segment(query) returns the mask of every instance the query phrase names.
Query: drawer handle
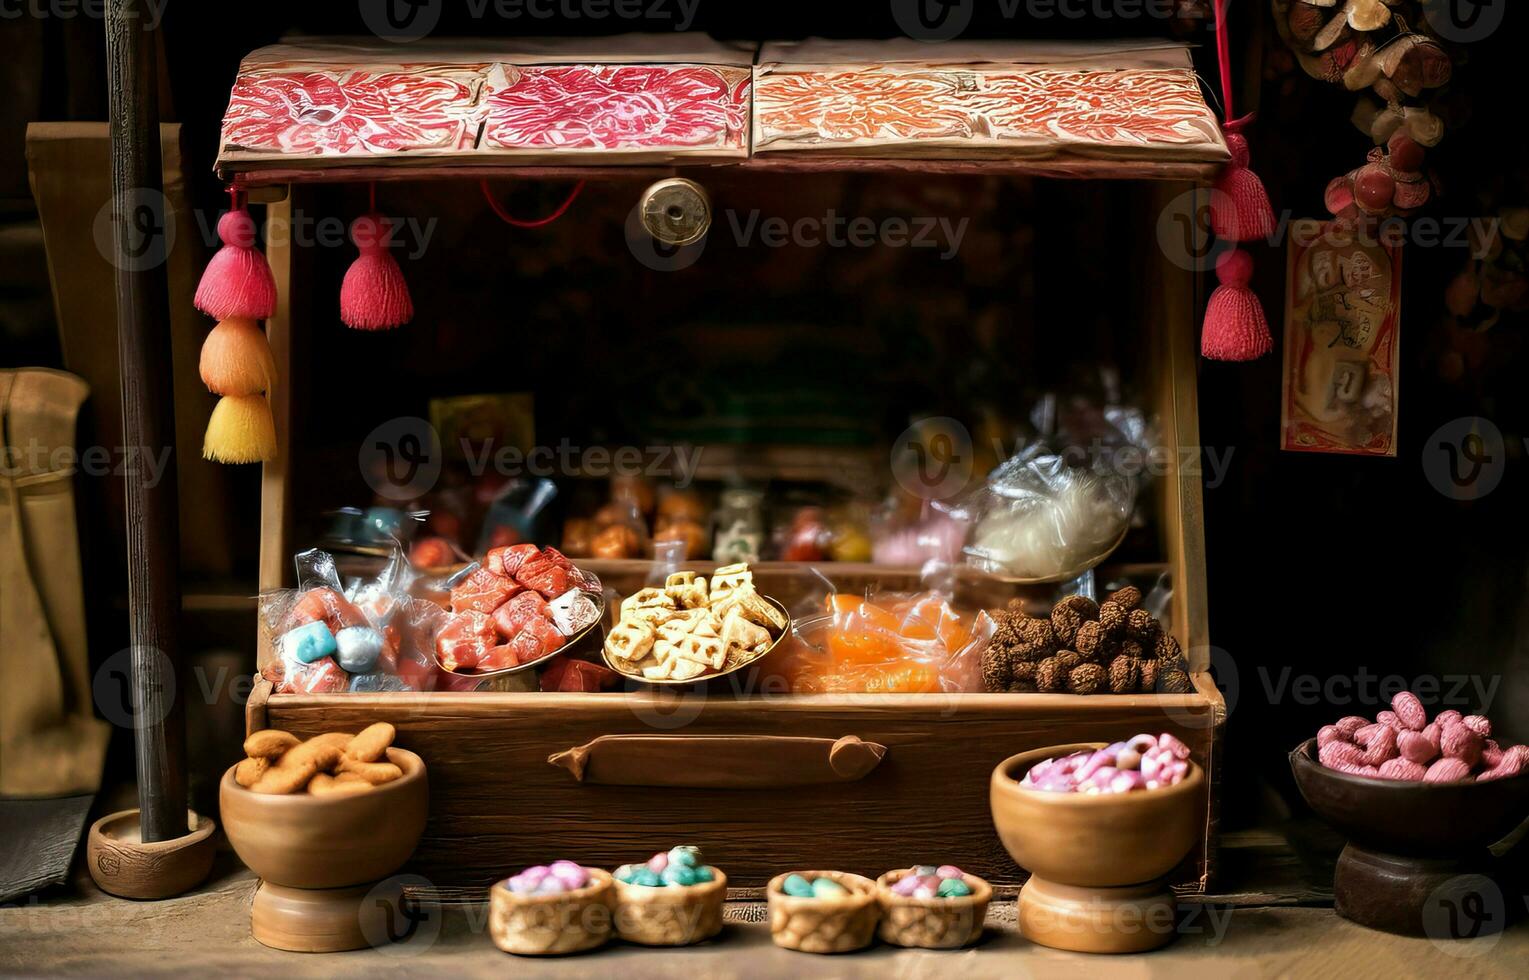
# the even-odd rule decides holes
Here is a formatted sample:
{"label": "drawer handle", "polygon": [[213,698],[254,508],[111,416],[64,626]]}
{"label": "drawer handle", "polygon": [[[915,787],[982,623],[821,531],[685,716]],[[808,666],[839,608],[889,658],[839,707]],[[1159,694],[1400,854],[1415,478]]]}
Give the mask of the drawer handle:
{"label": "drawer handle", "polygon": [[758,735],[701,736],[655,735],[602,736],[584,744],[549,755],[548,763],[566,769],[580,782],[609,785],[727,789],[759,789],[861,780],[878,766],[887,752],[886,746],[850,735],[837,739]]}

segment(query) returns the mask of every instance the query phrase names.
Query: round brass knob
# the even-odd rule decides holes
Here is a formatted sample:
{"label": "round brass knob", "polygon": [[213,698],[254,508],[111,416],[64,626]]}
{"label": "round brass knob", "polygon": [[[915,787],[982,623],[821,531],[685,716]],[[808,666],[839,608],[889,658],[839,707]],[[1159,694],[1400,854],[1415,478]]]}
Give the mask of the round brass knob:
{"label": "round brass knob", "polygon": [[692,244],[707,235],[712,219],[711,205],[708,195],[700,185],[688,179],[675,177],[658,181],[646,189],[642,195],[639,206],[643,227],[656,240],[671,247]]}

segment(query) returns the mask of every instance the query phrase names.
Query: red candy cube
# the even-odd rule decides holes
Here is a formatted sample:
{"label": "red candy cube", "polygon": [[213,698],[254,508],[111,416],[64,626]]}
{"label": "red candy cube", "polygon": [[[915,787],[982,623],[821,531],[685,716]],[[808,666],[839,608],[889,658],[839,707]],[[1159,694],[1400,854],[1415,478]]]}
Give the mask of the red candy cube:
{"label": "red candy cube", "polygon": [[291,664],[287,670],[279,693],[327,694],[348,691],[349,677],[332,657],[326,657],[309,664]]}
{"label": "red candy cube", "polygon": [[548,619],[539,618],[526,621],[519,635],[529,634],[535,637],[546,652],[551,652],[560,648],[566,642],[566,638],[557,629],[554,623]]}
{"label": "red candy cube", "polygon": [[471,573],[453,588],[451,594],[451,607],[454,612],[474,611],[486,614],[491,613],[522,588],[511,579],[494,573],[486,568],[479,568]]}
{"label": "red candy cube", "polygon": [[541,595],[533,591],[523,591],[510,599],[493,612],[493,624],[500,636],[507,640],[519,634],[526,623],[536,619],[546,619],[550,621],[546,602]]}
{"label": "red candy cube", "polygon": [[522,565],[540,553],[537,545],[526,543],[490,549],[485,556],[485,567],[496,574],[514,578]]}
{"label": "red candy cube", "polygon": [[548,599],[561,595],[571,587],[571,566],[557,564],[541,557],[523,565],[517,577],[517,581],[527,588],[535,590]]}
{"label": "red candy cube", "polygon": [[304,592],[294,604],[288,615],[287,629],[308,622],[323,621],[333,634],[341,629],[354,626],[365,626],[369,623],[361,610],[339,593],[327,587],[317,587]]}
{"label": "red candy cube", "polygon": [[516,663],[522,665],[529,664],[541,659],[549,652],[535,633],[530,629],[524,629],[505,645],[513,652]]}
{"label": "red candy cube", "polygon": [[572,568],[572,562],[556,548],[549,546],[541,550],[541,559],[554,565],[565,568]]}
{"label": "red candy cube", "polygon": [[514,667],[519,665],[518,654],[512,644],[502,644],[493,647],[483,655],[478,664],[477,671],[485,673]]}
{"label": "red candy cube", "polygon": [[483,656],[498,643],[493,620],[483,612],[467,611],[457,615],[441,630],[437,640],[437,650],[441,666],[452,672],[468,669],[477,669]]}

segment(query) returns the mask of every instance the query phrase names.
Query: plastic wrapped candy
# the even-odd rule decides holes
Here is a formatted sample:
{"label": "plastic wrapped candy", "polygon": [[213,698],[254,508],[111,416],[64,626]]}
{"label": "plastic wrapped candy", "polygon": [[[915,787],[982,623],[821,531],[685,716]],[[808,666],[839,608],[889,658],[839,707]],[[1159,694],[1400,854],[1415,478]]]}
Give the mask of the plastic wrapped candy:
{"label": "plastic wrapped candy", "polygon": [[447,670],[455,672],[478,668],[485,654],[500,642],[492,618],[481,612],[470,610],[455,614],[439,633],[436,644],[440,664]]}
{"label": "plastic wrapped candy", "polygon": [[593,599],[583,589],[572,589],[547,604],[554,623],[560,632],[566,636],[573,636],[593,624],[599,618],[599,609]]}
{"label": "plastic wrapped candy", "polygon": [[451,608],[453,612],[475,611],[487,614],[491,613],[511,597],[526,588],[515,580],[494,572],[485,567],[480,567],[461,580],[451,591]]}

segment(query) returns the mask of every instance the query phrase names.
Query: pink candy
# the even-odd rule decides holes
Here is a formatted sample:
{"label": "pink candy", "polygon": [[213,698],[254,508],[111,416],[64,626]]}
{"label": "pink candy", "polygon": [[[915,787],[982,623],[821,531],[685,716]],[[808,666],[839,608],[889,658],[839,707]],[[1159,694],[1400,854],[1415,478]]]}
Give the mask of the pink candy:
{"label": "pink candy", "polygon": [[[1481,780],[1505,778],[1529,770],[1529,746],[1503,747],[1490,737],[1493,728],[1485,715],[1463,715],[1453,709],[1442,711],[1430,722],[1422,702],[1410,692],[1401,692],[1393,699],[1390,710],[1379,711],[1373,723],[1359,716],[1347,716],[1318,730],[1316,740],[1318,760],[1325,766],[1344,773],[1403,781],[1449,782],[1474,778]],[[1148,766],[1141,766],[1149,781]]]}
{"label": "pink candy", "polygon": [[1053,792],[1074,792],[1087,794],[1118,793],[1169,786],[1182,781],[1189,773],[1189,747],[1173,735],[1165,733],[1158,736],[1143,734],[1092,752],[1081,752],[1040,762],[1027,771],[1020,784],[1027,788]]}

